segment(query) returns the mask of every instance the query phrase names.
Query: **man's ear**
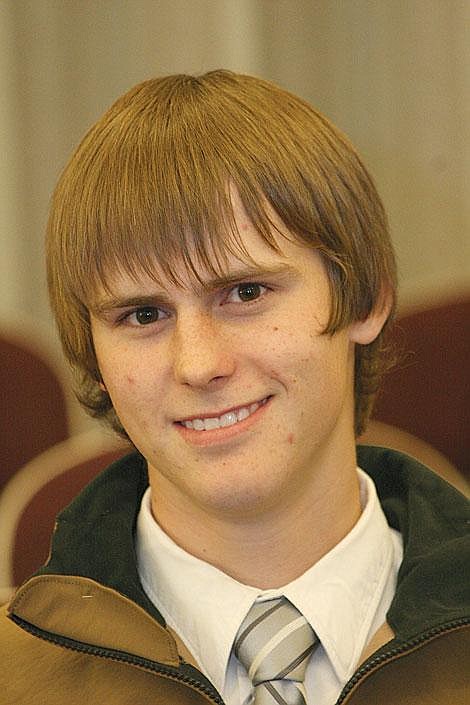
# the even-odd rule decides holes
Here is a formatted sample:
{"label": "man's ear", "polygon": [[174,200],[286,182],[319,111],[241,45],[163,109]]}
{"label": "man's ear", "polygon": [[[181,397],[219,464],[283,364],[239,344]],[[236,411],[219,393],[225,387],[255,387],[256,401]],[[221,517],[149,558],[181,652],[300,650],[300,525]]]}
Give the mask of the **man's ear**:
{"label": "man's ear", "polygon": [[393,297],[391,292],[388,288],[379,296],[374,308],[367,317],[361,320],[355,321],[349,326],[349,335],[351,342],[359,344],[366,345],[374,341],[381,331],[391,312],[393,301]]}

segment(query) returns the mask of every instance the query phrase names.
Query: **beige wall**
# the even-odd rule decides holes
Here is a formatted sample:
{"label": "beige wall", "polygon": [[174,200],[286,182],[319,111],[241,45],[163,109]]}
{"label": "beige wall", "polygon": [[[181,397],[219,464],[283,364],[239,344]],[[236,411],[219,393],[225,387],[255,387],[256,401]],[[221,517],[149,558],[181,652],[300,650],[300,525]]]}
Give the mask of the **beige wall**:
{"label": "beige wall", "polygon": [[401,270],[403,307],[470,286],[470,220],[468,190],[470,166],[470,43],[469,39],[470,3],[455,0],[131,0],[0,0],[0,282],[0,319],[12,320],[23,315],[33,319],[52,337],[53,329],[48,310],[44,279],[42,240],[49,195],[65,159],[86,129],[119,94],[142,79],[166,72],[198,72],[220,66],[267,77],[306,97],[350,135],[375,177],[389,212]]}

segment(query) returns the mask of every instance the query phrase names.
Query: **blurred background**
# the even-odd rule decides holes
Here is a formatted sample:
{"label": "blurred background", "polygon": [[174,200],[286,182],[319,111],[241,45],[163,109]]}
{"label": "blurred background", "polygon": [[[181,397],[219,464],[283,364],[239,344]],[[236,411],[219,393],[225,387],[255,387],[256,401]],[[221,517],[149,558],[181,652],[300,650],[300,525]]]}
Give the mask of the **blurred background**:
{"label": "blurred background", "polygon": [[[389,215],[401,274],[400,313],[412,356],[395,375],[395,390],[379,399],[377,418],[429,442],[470,477],[468,462],[469,357],[470,225],[470,3],[466,0],[131,0],[0,0],[0,331],[6,347],[0,348],[3,404],[0,419],[0,484],[32,457],[57,443],[71,438],[75,454],[77,434],[88,433],[92,423],[73,401],[48,307],[43,256],[43,238],[50,194],[64,164],[87,129],[119,95],[136,83],[156,75],[179,72],[198,73],[221,67],[265,77],[304,97],[349,135],[373,174]],[[87,452],[108,452],[109,447],[87,437]],[[371,438],[383,445],[383,427],[377,426]],[[407,441],[393,436],[389,443],[408,450]],[[9,495],[15,498],[25,490],[19,484]],[[48,455],[46,475],[54,463]],[[34,483],[41,474],[34,465]]]}

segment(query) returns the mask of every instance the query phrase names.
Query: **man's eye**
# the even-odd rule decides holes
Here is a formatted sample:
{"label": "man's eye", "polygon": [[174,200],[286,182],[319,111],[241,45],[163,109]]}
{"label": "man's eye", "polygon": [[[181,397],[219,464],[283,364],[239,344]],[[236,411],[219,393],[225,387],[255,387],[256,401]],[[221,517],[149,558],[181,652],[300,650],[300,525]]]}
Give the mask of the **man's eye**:
{"label": "man's eye", "polygon": [[147,325],[153,323],[157,321],[162,317],[161,313],[159,309],[155,307],[144,307],[138,309],[129,315],[129,319],[130,323],[135,324],[142,326]]}
{"label": "man's eye", "polygon": [[229,298],[233,301],[238,301],[247,302],[255,300],[261,297],[265,291],[266,287],[260,284],[250,282],[237,285],[232,291]]}

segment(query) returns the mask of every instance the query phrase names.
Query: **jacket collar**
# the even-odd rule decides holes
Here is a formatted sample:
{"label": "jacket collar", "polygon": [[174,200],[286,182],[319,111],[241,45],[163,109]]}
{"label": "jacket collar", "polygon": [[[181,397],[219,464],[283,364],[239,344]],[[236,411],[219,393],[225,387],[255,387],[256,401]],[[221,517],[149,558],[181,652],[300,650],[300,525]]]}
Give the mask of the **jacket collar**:
{"label": "jacket collar", "polygon": [[373,478],[388,524],[402,533],[404,548],[404,554],[398,577],[396,593],[386,619],[397,636],[397,641],[406,641],[423,632],[469,616],[470,608],[470,593],[467,570],[470,559],[470,542],[468,532],[470,517],[470,505],[465,497],[435,474],[410,457],[389,449],[370,447],[358,447],[358,462]]}
{"label": "jacket collar", "polygon": [[[99,638],[123,650],[138,648],[137,637],[118,635],[121,617],[138,628],[130,630],[134,635],[146,635],[143,643],[150,645],[158,634],[159,652],[149,651],[163,663],[174,664],[176,656],[174,640],[164,628],[164,620],[143,591],[137,572],[134,545],[135,524],[142,497],[148,483],[145,461],[139,454],[132,454],[115,463],[95,479],[58,518],[49,563],[20,589],[10,606],[10,610],[32,624],[49,631],[68,629],[68,637],[89,642],[100,632]],[[387,617],[398,642],[407,641],[422,632],[468,616],[470,599],[466,585],[465,568],[469,560],[469,541],[464,539],[470,516],[467,502],[463,496],[411,458],[387,449],[358,447],[358,464],[373,477],[388,523],[403,534],[404,558],[399,572],[397,590]],[[123,614],[117,617],[117,593]],[[80,618],[72,620],[64,618],[76,611]]]}

